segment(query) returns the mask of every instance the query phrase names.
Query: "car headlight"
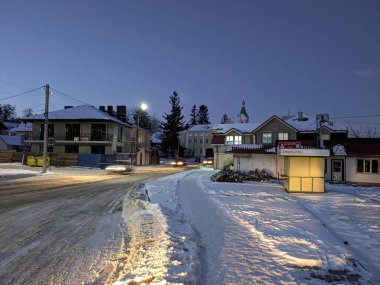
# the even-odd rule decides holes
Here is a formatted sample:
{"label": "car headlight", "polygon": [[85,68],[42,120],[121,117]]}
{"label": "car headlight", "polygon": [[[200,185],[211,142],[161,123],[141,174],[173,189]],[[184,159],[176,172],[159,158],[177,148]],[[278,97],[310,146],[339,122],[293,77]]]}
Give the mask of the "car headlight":
{"label": "car headlight", "polygon": [[182,165],[185,164],[181,161],[178,161],[177,164],[178,165]]}

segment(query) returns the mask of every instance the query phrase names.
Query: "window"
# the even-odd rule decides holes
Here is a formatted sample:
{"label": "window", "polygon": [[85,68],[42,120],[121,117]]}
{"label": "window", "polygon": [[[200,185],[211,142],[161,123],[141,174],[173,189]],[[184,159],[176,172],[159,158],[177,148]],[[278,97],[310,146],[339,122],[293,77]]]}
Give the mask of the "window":
{"label": "window", "polygon": [[378,160],[372,160],[372,171],[370,172],[374,173],[378,173]]}
{"label": "window", "polygon": [[79,153],[79,145],[65,145],[65,153]]}
{"label": "window", "polygon": [[205,139],[205,143],[208,143],[208,139]]}
{"label": "window", "polygon": [[233,136],[226,136],[226,140],[225,144],[230,145],[234,144],[233,143],[233,138],[234,140]]}
{"label": "window", "polygon": [[238,144],[241,144],[242,137],[240,136],[226,136],[226,140],[225,144],[231,145],[236,144],[234,145]]}
{"label": "window", "polygon": [[201,138],[200,141],[201,144],[203,142]]}
{"label": "window", "polygon": [[197,139],[194,138],[194,143],[197,143]]}
{"label": "window", "polygon": [[121,153],[122,151],[122,147],[121,146],[117,146],[116,148],[116,152]]}
{"label": "window", "polygon": [[378,160],[370,160],[358,159],[357,162],[357,166],[356,171],[359,173],[379,173],[378,164]]}
{"label": "window", "polygon": [[236,145],[237,144],[241,144],[242,138],[241,136],[234,136],[234,144]]}
{"label": "window", "polygon": [[80,125],[78,124],[66,124],[65,126],[66,132],[65,134],[66,140],[79,140],[80,132]]}
{"label": "window", "polygon": [[92,124],[91,127],[91,140],[94,141],[105,141],[106,139],[106,125],[104,124]]}
{"label": "window", "polygon": [[263,144],[267,144],[272,143],[272,133],[263,133],[262,136],[262,142]]}
{"label": "window", "polygon": [[[49,139],[50,137],[54,137],[54,126],[53,124],[49,124],[48,127],[48,135]],[[43,140],[44,138],[44,130],[45,124],[41,124],[40,127],[40,138],[38,139]]]}
{"label": "window", "polygon": [[190,139],[187,141],[190,143],[193,141]]}
{"label": "window", "polygon": [[118,126],[117,131],[117,137],[118,141],[122,141],[123,131],[123,130],[122,126]]}
{"label": "window", "polygon": [[278,140],[288,140],[288,133],[278,133]]}

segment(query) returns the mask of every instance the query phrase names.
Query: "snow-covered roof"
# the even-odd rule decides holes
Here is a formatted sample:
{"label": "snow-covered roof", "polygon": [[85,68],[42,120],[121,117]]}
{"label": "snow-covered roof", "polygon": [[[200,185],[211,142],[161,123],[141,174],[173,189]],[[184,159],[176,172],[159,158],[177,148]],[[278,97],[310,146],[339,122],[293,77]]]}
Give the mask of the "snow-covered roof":
{"label": "snow-covered roof", "polygon": [[192,127],[187,130],[189,131],[211,131],[212,129],[212,125],[196,125],[192,126]]}
{"label": "snow-covered roof", "polygon": [[32,123],[28,122],[24,123],[21,123],[16,127],[10,130],[10,132],[32,132]]}
{"label": "snow-covered roof", "polygon": [[302,120],[299,120],[299,119],[298,115],[295,115],[295,116],[284,121],[291,126],[301,132],[312,131],[316,131],[317,127],[317,124],[315,119],[313,118],[309,118],[311,117],[306,114],[302,114]]}
{"label": "snow-covered roof", "polygon": [[9,130],[18,126],[19,123],[13,122],[4,122],[3,120],[2,124]]}
{"label": "snow-covered roof", "polygon": [[[49,112],[48,116],[50,120],[91,120],[110,121],[127,126],[131,126],[130,124],[122,121],[115,117],[111,116],[106,112],[104,112],[92,106],[88,105],[79,106],[66,109]],[[24,121],[35,121],[44,120],[44,114],[37,114],[39,115],[34,115],[23,118]]]}
{"label": "snow-covered roof", "polygon": [[6,144],[10,146],[23,146],[23,139],[19,136],[18,136],[0,135],[0,140],[1,138],[4,142]]}
{"label": "snow-covered roof", "polygon": [[233,129],[234,129],[242,133],[252,132],[255,129],[261,124],[257,123],[235,123],[233,124],[216,124],[212,129],[214,132],[219,133],[225,133]]}
{"label": "snow-covered roof", "polygon": [[186,130],[179,132],[179,134],[184,134],[188,132],[195,132],[208,131],[212,131],[212,129],[213,125],[195,125]]}

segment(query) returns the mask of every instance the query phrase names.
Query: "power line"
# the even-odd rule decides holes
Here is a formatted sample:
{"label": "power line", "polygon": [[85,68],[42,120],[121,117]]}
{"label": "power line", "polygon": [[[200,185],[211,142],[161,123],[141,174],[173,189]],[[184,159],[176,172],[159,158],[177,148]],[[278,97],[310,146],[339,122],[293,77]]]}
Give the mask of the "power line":
{"label": "power line", "polygon": [[62,92],[51,87],[49,88],[51,89],[62,95],[71,99],[75,101],[86,105],[91,105],[83,101],[76,99],[73,97]]}
{"label": "power line", "polygon": [[21,93],[7,97],[3,98],[0,99],[0,101],[2,101],[12,98],[24,95],[28,93],[30,93],[40,89],[44,87],[45,86],[40,86],[42,87],[37,88]]}
{"label": "power line", "polygon": [[340,117],[330,118],[333,119],[344,119],[357,118],[361,118],[376,117],[380,117],[380,115],[360,115],[358,116],[354,116]]}

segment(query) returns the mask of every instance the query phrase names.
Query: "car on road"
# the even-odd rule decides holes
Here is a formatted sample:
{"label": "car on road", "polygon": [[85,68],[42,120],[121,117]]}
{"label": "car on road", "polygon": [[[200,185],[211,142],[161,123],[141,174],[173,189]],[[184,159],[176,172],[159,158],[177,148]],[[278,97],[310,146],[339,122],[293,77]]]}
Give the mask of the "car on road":
{"label": "car on road", "polygon": [[177,159],[171,162],[170,163],[171,166],[179,167],[184,166],[188,165],[187,164],[186,160],[184,159]]}
{"label": "car on road", "polygon": [[105,169],[107,172],[114,173],[122,173],[131,172],[134,170],[131,160],[118,160],[113,163],[109,165],[106,166]]}
{"label": "car on road", "polygon": [[214,159],[212,158],[206,158],[202,161],[201,165],[202,167],[213,168],[214,166]]}

